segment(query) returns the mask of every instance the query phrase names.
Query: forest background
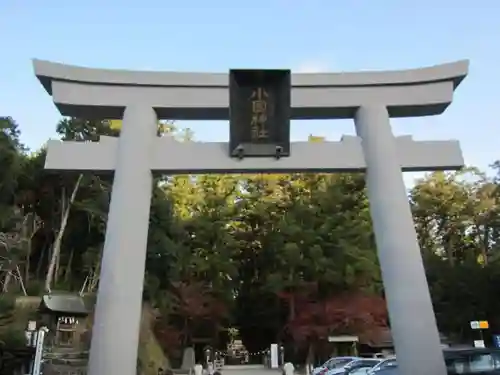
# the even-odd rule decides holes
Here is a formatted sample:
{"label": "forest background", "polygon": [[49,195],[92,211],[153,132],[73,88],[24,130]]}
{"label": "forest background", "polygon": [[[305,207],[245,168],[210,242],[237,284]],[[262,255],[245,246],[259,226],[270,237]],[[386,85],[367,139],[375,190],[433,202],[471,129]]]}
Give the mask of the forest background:
{"label": "forest background", "polygon": [[[254,353],[279,340],[298,350],[309,352],[330,334],[354,334],[367,336],[388,325],[388,321],[363,174],[301,174],[282,175],[237,175],[157,176],[152,200],[144,295],[144,301],[156,311],[154,333],[168,355],[178,358],[180,349],[198,337],[210,337],[214,346],[223,346],[231,329],[236,327],[248,350]],[[21,143],[19,126],[11,117],[0,117],[0,341],[21,343],[19,325],[12,324],[13,301],[19,296],[39,296],[46,292],[63,291],[93,295],[97,290],[112,179],[107,175],[49,173],[44,171],[45,149],[29,150]],[[471,167],[454,173],[432,173],[417,181],[408,193],[440,331],[455,341],[466,342],[476,337],[469,324],[474,320],[489,320],[491,333],[500,333],[500,214],[500,163],[492,160],[493,176]],[[62,140],[97,141],[99,135],[119,135],[107,122],[65,118],[56,125]],[[180,142],[192,142],[194,135],[189,129],[178,129],[172,123],[160,123],[160,136],[176,137]]]}

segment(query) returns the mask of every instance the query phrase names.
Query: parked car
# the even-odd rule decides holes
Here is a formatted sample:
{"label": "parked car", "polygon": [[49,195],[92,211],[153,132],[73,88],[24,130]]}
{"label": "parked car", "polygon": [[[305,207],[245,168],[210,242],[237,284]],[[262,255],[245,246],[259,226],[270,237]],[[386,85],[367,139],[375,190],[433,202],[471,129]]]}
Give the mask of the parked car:
{"label": "parked car", "polygon": [[384,361],[370,370],[367,371],[367,375],[399,375],[398,370],[396,359],[392,358]]}
{"label": "parked car", "polygon": [[344,375],[366,375],[368,371],[381,362],[381,360],[379,359],[359,359],[361,360],[356,360],[350,363],[346,366],[345,367],[344,371]]}
{"label": "parked car", "polygon": [[353,361],[361,358],[349,356],[345,356],[347,357],[334,357],[325,362],[324,364],[318,367],[314,368],[312,374],[315,375],[325,375],[330,371],[328,370],[333,370],[338,368],[342,368],[349,363]]}
{"label": "parked car", "polygon": [[[448,375],[500,375],[500,350],[488,348],[445,348],[443,352]],[[368,372],[368,375],[403,375],[399,373],[396,359],[384,361]]]}
{"label": "parked car", "polygon": [[376,375],[374,374],[380,375],[384,375],[380,373],[381,370],[386,369],[391,370],[395,367],[397,366],[396,359],[395,357],[391,357],[381,361],[368,371],[367,372],[368,375]]}
{"label": "parked car", "polygon": [[[327,370],[325,374],[326,375],[342,375],[344,374],[355,365],[358,361],[363,360],[362,358],[357,358],[353,360],[346,363],[339,363],[333,368]],[[370,359],[366,359],[367,362]]]}
{"label": "parked car", "polygon": [[466,374],[496,375],[500,374],[500,350],[489,348],[472,348],[466,349],[462,348],[458,349],[450,348],[444,349],[444,355],[447,368],[449,375]]}
{"label": "parked car", "polygon": [[369,367],[363,367],[355,369],[349,370],[348,369],[345,373],[344,371],[344,375],[367,375],[371,368]]}

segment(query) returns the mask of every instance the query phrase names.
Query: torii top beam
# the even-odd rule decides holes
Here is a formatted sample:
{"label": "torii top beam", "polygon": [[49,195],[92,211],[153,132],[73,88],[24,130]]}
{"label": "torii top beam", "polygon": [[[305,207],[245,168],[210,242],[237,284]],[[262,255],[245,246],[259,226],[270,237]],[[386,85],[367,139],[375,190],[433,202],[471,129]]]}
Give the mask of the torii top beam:
{"label": "torii top beam", "polygon": [[[210,120],[227,120],[229,116],[228,73],[197,73],[138,71],[93,69],[34,59],[33,64],[36,75],[63,115],[87,118],[121,119],[127,104],[140,102],[154,108],[160,119]],[[344,73],[309,73],[292,75],[292,119],[331,119],[352,118],[357,108],[363,105],[376,103],[386,105],[391,117],[411,117],[441,114],[452,101],[454,90],[467,75],[469,62],[463,60],[456,62],[412,70]]]}

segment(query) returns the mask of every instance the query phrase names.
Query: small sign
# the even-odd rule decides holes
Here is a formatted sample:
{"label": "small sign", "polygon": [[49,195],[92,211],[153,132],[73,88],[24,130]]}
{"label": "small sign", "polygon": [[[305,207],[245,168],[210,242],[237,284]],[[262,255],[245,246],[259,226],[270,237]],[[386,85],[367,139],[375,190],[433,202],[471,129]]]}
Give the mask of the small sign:
{"label": "small sign", "polygon": [[27,330],[30,331],[35,331],[37,328],[37,322],[35,321],[29,321],[28,324]]}
{"label": "small sign", "polygon": [[500,335],[493,335],[493,341],[494,345],[496,348],[500,348]]}
{"label": "small sign", "polygon": [[484,340],[474,340],[474,347],[479,348],[485,348],[485,345]]}
{"label": "small sign", "polygon": [[229,148],[230,156],[242,158],[248,156],[252,157],[289,156],[290,152],[291,85],[291,70],[230,70],[229,79],[229,96],[230,141]]}
{"label": "small sign", "polygon": [[309,135],[308,141],[314,143],[318,143],[325,142],[325,137]]}
{"label": "small sign", "polygon": [[479,321],[479,328],[482,329],[488,329],[489,327],[489,322],[487,321]]}
{"label": "small sign", "polygon": [[342,335],[340,336],[328,336],[328,342],[347,343],[359,342],[359,337],[357,336]]}
{"label": "small sign", "polygon": [[471,329],[477,330],[478,329],[489,329],[489,322],[487,321],[471,321],[470,324]]}

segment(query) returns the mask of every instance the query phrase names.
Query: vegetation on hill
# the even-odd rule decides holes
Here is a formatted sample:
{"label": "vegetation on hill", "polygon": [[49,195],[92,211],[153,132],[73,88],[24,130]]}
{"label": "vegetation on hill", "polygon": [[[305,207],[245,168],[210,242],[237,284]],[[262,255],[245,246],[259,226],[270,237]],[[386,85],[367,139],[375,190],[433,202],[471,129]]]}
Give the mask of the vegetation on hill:
{"label": "vegetation on hill", "polygon": [[[191,344],[196,337],[208,338],[214,345],[223,347],[228,327],[238,327],[247,348],[252,352],[263,349],[270,342],[280,340],[300,349],[314,345],[330,334],[356,333],[388,324],[363,175],[359,174],[301,174],[282,175],[238,175],[158,176],[154,185],[146,266],[144,299],[160,313],[153,326],[160,346],[171,355],[179,355],[180,346]],[[0,265],[3,297],[15,295],[37,295],[53,289],[92,293],[97,289],[112,177],[87,173],[81,175],[46,173],[43,169],[46,150],[28,150],[21,144],[19,127],[13,119],[4,116],[0,121]],[[470,320],[487,319],[493,330],[500,330],[500,301],[496,297],[500,292],[500,175],[488,176],[474,168],[454,173],[431,173],[417,183],[409,194],[440,329],[447,335],[463,340],[471,339]],[[57,132],[63,140],[96,141],[99,135],[118,135],[118,130],[110,128],[107,122],[65,118],[57,126]],[[163,123],[159,128],[163,136],[173,136],[184,142],[192,141],[192,134]],[[0,328],[10,325],[9,311],[1,311]],[[499,173],[500,164],[496,163],[493,170]]]}

